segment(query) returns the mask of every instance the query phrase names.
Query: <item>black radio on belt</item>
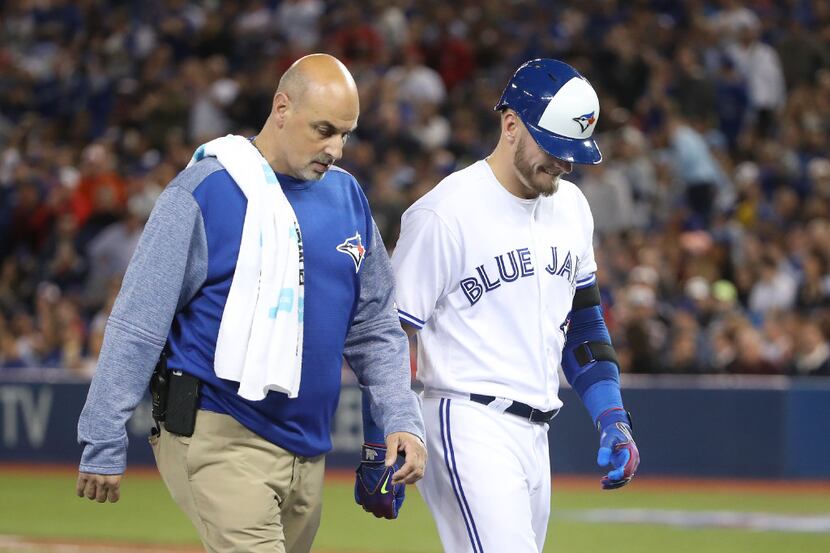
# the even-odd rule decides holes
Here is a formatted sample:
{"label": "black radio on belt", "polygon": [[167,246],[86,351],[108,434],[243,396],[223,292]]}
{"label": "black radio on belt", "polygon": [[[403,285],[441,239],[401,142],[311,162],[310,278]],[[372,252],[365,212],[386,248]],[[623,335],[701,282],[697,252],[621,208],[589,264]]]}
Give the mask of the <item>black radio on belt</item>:
{"label": "black radio on belt", "polygon": [[170,370],[167,363],[168,351],[166,345],[161,353],[150,381],[150,390],[152,402],[152,415],[157,425],[163,423],[166,430],[171,433],[183,436],[192,436],[195,425],[196,413],[198,405],[200,380],[195,377],[179,370]]}
{"label": "black radio on belt", "polygon": [[165,346],[160,354],[160,356],[150,380],[150,390],[152,406],[152,416],[157,424],[164,421],[167,407],[167,397],[169,382],[169,372],[167,364],[167,346]]}

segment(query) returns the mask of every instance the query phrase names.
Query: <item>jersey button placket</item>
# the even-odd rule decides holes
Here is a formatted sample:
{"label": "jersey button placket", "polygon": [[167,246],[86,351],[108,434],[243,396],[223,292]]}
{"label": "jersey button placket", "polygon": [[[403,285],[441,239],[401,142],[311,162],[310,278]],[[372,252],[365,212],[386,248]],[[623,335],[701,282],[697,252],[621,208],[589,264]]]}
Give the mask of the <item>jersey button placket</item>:
{"label": "jersey button placket", "polygon": [[548,390],[548,379],[550,358],[549,349],[545,344],[547,343],[545,338],[544,323],[545,318],[543,312],[546,304],[545,299],[543,276],[543,268],[540,264],[541,256],[539,255],[540,249],[538,225],[536,223],[537,214],[542,204],[541,198],[538,198],[530,214],[530,230],[532,245],[532,256],[535,273],[537,288],[539,316],[537,318],[539,326],[538,329],[539,346],[541,350],[543,379],[543,390]]}

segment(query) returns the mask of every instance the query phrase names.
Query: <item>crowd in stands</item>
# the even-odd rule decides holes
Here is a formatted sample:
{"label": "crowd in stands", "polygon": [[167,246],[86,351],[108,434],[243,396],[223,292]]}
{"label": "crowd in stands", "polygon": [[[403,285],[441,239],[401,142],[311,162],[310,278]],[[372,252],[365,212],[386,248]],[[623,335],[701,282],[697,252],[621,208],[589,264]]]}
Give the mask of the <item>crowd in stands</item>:
{"label": "crowd in stands", "polygon": [[554,57],[570,62],[587,76],[601,96],[598,141],[605,157],[601,165],[575,168],[571,178],[587,196],[596,220],[595,244],[604,308],[623,371],[634,373],[704,373],[830,375],[830,4],[824,0],[456,0],[377,0],[362,2],[311,0],[194,1],[10,0],[0,3],[0,368],[38,366],[90,375],[101,346],[105,321],[142,228],[161,189],[186,165],[197,145],[228,132],[254,136],[267,116],[278,77],[298,56],[320,50],[336,55],[348,65],[360,87],[361,117],[340,164],[363,184],[388,248],[394,248],[402,211],[450,172],[487,155],[497,142],[498,118],[492,109],[512,71],[527,58]]}

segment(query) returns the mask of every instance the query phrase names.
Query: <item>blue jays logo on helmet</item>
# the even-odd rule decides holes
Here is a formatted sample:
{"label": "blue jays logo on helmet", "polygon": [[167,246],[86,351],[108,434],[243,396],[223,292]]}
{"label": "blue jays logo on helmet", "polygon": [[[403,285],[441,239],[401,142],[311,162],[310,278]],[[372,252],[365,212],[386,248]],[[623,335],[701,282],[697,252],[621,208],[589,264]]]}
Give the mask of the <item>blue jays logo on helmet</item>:
{"label": "blue jays logo on helmet", "polygon": [[574,117],[573,120],[579,124],[581,131],[584,132],[589,126],[594,124],[596,121],[593,111],[582,115],[578,117]]}
{"label": "blue jays logo on helmet", "polygon": [[348,238],[336,247],[337,251],[349,255],[353,262],[355,267],[356,274],[359,270],[365,255],[365,249],[362,243],[360,234],[356,230],[354,236]]}
{"label": "blue jays logo on helmet", "polygon": [[495,109],[500,110],[507,108],[514,110],[539,146],[551,156],[574,163],[595,164],[602,160],[602,155],[592,136],[599,114],[599,101],[596,93],[588,81],[570,65],[554,59],[536,59],[527,62],[518,68],[507,85]]}

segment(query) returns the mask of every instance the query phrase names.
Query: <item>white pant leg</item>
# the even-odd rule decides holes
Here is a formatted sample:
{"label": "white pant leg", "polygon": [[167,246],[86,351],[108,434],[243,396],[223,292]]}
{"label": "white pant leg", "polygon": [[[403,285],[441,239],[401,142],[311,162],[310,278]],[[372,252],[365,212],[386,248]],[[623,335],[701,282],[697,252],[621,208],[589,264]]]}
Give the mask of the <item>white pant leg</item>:
{"label": "white pant leg", "polygon": [[[439,398],[424,398],[423,409],[429,458],[426,473],[418,487],[434,518],[445,551],[451,553],[502,553],[540,553],[544,539],[549,511],[550,478],[546,436],[547,426],[532,423],[467,400]],[[545,438],[543,451],[537,451],[542,441],[540,436]]]}
{"label": "white pant leg", "polygon": [[548,435],[549,425],[536,424],[534,429],[536,444],[534,449],[536,453],[535,466],[537,470],[535,487],[531,491],[532,526],[534,531],[538,552],[542,551],[544,546],[551,508],[551,477]]}

